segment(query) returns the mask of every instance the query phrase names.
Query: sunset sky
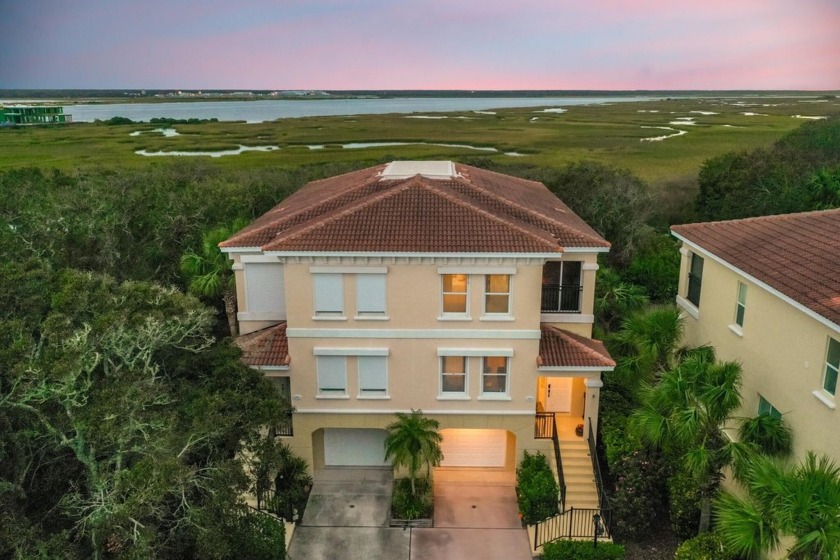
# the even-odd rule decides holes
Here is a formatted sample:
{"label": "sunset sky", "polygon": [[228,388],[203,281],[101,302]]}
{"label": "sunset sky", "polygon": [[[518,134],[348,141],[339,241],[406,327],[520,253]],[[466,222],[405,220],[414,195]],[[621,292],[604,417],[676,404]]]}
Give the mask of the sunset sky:
{"label": "sunset sky", "polygon": [[289,89],[793,89],[840,90],[840,0],[237,0],[13,0],[4,3],[0,23],[0,88]]}

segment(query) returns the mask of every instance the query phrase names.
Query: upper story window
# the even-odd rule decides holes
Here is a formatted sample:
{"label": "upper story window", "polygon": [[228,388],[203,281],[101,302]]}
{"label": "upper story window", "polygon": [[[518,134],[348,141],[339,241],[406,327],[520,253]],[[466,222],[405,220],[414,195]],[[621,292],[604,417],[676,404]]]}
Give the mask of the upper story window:
{"label": "upper story window", "polygon": [[823,382],[823,390],[833,396],[836,396],[838,377],[838,372],[840,372],[840,341],[828,337],[828,344]]}
{"label": "upper story window", "polygon": [[543,268],[541,311],[545,313],[579,313],[581,309],[582,279],[582,261],[563,261],[561,262],[546,262]]}
{"label": "upper story window", "polygon": [[467,274],[442,274],[442,309],[444,315],[455,315],[468,316],[468,307],[469,277]]}
{"label": "upper story window", "polygon": [[442,396],[447,397],[466,396],[467,392],[467,378],[468,358],[464,356],[441,356],[441,369],[440,392]]}
{"label": "upper story window", "polygon": [[346,356],[317,356],[316,363],[317,370],[318,392],[318,396],[339,397],[345,397],[347,394],[347,373]]}
{"label": "upper story window", "polygon": [[485,288],[484,313],[488,315],[511,315],[511,276],[504,274],[489,274],[485,276]]}
{"label": "upper story window", "polygon": [[759,415],[768,415],[775,418],[779,419],[783,418],[781,412],[773,406],[770,402],[766,400],[763,396],[759,395],[759,399],[758,412]]}
{"label": "upper story window", "polygon": [[482,358],[482,395],[507,395],[508,389],[509,358],[504,356],[486,356]]}
{"label": "upper story window", "polygon": [[743,327],[746,305],[747,285],[741,282],[738,282],[738,289],[735,316],[735,324],[739,327]]}
{"label": "upper story window", "polygon": [[691,253],[691,257],[688,278],[688,286],[686,299],[694,305],[694,306],[699,308],[703,270],[703,258],[694,253]]}
{"label": "upper story window", "polygon": [[386,274],[356,274],[356,312],[357,318],[377,318],[386,316]]}
{"label": "upper story window", "polygon": [[357,362],[359,382],[359,397],[387,397],[388,387],[387,356],[359,356]]}
{"label": "upper story window", "polygon": [[316,317],[331,317],[340,318],[344,316],[344,297],[343,274],[333,273],[319,273],[313,274],[314,290],[314,309]]}

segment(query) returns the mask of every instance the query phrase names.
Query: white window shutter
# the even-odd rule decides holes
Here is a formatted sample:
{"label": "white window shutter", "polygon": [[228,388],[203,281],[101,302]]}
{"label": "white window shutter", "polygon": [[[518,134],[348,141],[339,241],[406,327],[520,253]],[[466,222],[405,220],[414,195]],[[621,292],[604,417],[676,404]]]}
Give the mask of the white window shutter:
{"label": "white window shutter", "polygon": [[283,265],[279,263],[245,263],[244,272],[246,287],[247,308],[249,312],[274,312],[285,314],[284,285],[284,272]]}
{"label": "white window shutter", "polygon": [[314,299],[315,313],[344,313],[343,280],[343,274],[314,274]]}
{"label": "white window shutter", "polygon": [[357,313],[375,313],[384,314],[386,311],[386,275],[382,274],[356,274],[357,301]]}
{"label": "white window shutter", "polygon": [[319,392],[328,391],[346,391],[346,357],[342,356],[317,356],[317,362],[318,384]]}
{"label": "white window shutter", "polygon": [[360,393],[375,392],[384,394],[387,390],[387,357],[381,356],[358,356],[359,382]]}

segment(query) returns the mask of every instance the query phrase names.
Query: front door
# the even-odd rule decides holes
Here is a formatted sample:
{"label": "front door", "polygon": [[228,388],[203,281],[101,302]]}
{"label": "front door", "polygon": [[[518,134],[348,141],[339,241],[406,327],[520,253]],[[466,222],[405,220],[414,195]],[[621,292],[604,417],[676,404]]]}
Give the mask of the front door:
{"label": "front door", "polygon": [[563,412],[568,413],[571,409],[572,383],[572,378],[562,377],[556,377],[547,379],[546,394],[546,408],[548,412]]}

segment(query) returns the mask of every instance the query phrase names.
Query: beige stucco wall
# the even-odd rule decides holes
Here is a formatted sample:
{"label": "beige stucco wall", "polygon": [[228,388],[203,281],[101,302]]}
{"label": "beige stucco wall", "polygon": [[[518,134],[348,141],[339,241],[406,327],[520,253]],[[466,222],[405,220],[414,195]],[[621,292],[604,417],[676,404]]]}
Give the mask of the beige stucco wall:
{"label": "beige stucco wall", "polygon": [[[808,449],[840,459],[840,411],[832,409],[814,395],[813,391],[821,392],[828,336],[840,337],[840,331],[830,328],[764,289],[698,251],[704,258],[704,265],[698,318],[685,314],[686,342],[690,345],[712,344],[720,360],[741,362],[743,369],[743,405],[740,415],[756,416],[760,394],[784,415],[794,432],[794,450],[797,457],[802,457]],[[743,329],[739,335],[734,328],[738,280],[748,285]],[[685,297],[688,257],[683,254],[679,295]]]}
{"label": "beige stucco wall", "polygon": [[[323,428],[373,428],[384,429],[395,420],[395,415],[387,413],[346,414],[298,413],[294,415],[294,437],[282,439],[289,444],[294,453],[306,459],[310,463],[310,468],[319,469],[324,466],[323,445]],[[503,429],[510,432],[509,438],[515,438],[515,445],[510,445],[506,468],[513,468],[521,459],[526,450],[530,453],[541,452],[549,456],[553,451],[551,440],[534,440],[534,415],[518,415],[502,416],[462,414],[427,414],[427,416],[439,421],[441,430],[453,428],[470,429]]]}

